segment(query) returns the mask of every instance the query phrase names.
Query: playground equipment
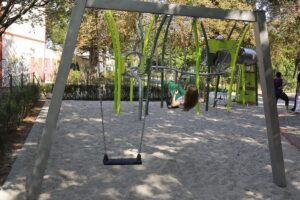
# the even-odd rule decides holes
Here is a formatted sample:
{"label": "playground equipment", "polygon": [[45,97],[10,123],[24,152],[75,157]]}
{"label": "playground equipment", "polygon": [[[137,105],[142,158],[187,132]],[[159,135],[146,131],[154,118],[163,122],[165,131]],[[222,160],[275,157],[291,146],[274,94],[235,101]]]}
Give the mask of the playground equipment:
{"label": "playground equipment", "polygon": [[247,66],[244,64],[240,65],[239,66],[239,70],[237,87],[236,94],[235,102],[237,103],[241,103],[245,108],[245,104],[258,105],[258,101],[257,72],[257,65]]}
{"label": "playground equipment", "polygon": [[[234,41],[229,39],[234,27],[232,29],[227,39],[223,41],[211,39],[207,41],[207,48],[203,50],[201,55],[202,61],[201,65],[206,65],[210,68],[215,71],[224,71],[231,66],[231,75],[229,93],[229,97],[227,103],[227,111],[230,111],[230,106],[232,90],[234,76],[235,66],[238,65],[242,67],[239,67],[240,71],[238,79],[238,89],[237,95],[236,102],[242,98],[243,106],[245,106],[245,102],[254,104],[253,101],[257,104],[257,70],[253,71],[255,77],[250,79],[250,75],[246,75],[248,84],[254,84],[254,86],[245,88],[245,66],[256,65],[257,61],[256,51],[252,49],[240,47],[241,44],[249,28],[249,24],[245,24],[243,31],[240,34],[238,38],[242,35],[241,39]],[[216,105],[217,99],[216,101],[219,82],[219,75],[217,79],[214,102],[214,106]],[[239,92],[240,82],[242,82],[242,93],[240,96]],[[208,110],[208,97],[207,99],[206,106],[206,110]],[[207,85],[208,90],[209,92],[209,85]],[[205,31],[204,27],[202,31]],[[255,98],[255,100],[252,99]]]}
{"label": "playground equipment", "polygon": [[[146,2],[131,0],[75,0],[64,47],[56,79],[52,97],[47,116],[44,130],[40,141],[40,145],[33,171],[27,184],[26,198],[32,200],[38,199],[42,184],[43,178],[51,148],[52,138],[55,132],[57,122],[65,86],[69,72],[78,33],[85,8],[94,8],[119,10],[133,12],[141,12],[157,14],[174,15],[188,16],[202,18],[210,18],[242,21],[253,22],[255,35],[258,64],[264,104],[264,110],[266,122],[273,178],[274,183],[281,187],[286,187],[285,171],[284,166],[277,109],[274,101],[275,97],[273,82],[273,78],[267,28],[265,12],[261,11],[252,11],[228,10],[217,8],[196,7],[190,6],[160,3]],[[151,69],[150,60],[147,58],[147,72]]]}
{"label": "playground equipment", "polygon": [[255,50],[254,49],[241,47],[239,50],[237,60],[237,64],[243,64],[247,66],[255,65],[257,62],[257,55]]}

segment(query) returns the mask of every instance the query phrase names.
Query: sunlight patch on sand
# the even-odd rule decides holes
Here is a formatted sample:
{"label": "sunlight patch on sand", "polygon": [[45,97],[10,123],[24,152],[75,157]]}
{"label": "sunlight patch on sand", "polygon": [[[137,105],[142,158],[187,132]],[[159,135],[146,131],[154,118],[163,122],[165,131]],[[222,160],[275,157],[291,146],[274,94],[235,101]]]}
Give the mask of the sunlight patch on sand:
{"label": "sunlight patch on sand", "polygon": [[136,193],[145,197],[145,198],[149,198],[164,199],[170,199],[172,198],[170,194],[172,191],[172,185],[182,185],[177,179],[170,175],[165,175],[151,174],[144,180],[145,184],[138,185],[133,187],[132,190],[136,192]]}
{"label": "sunlight patch on sand", "polygon": [[181,147],[175,147],[163,145],[155,145],[154,147],[160,150],[167,151],[171,153],[176,153],[182,149]]}
{"label": "sunlight patch on sand", "polygon": [[161,152],[156,152],[152,154],[153,156],[163,159],[171,159],[173,158]]}
{"label": "sunlight patch on sand", "polygon": [[136,156],[138,152],[138,149],[127,149],[123,151],[124,155],[132,156]]}
{"label": "sunlight patch on sand", "polygon": [[254,139],[249,137],[244,137],[246,138],[240,138],[240,140],[247,143],[251,145],[259,146],[263,146],[261,143],[257,142],[258,141]]}
{"label": "sunlight patch on sand", "polygon": [[77,172],[64,170],[60,169],[59,172],[60,176],[64,179],[62,183],[60,184],[62,188],[67,188],[71,186],[80,186],[85,184],[87,180],[87,177],[83,176],[79,176],[79,175],[75,173]]}
{"label": "sunlight patch on sand", "polygon": [[253,199],[259,199],[257,200],[262,199],[263,200],[264,198],[264,196],[260,193],[256,193],[252,191],[247,191],[246,194],[252,197],[250,198]]}
{"label": "sunlight patch on sand", "polygon": [[104,193],[105,196],[108,196],[113,199],[121,199],[122,196],[121,193],[119,193],[116,189],[112,188],[109,188],[105,190]]}
{"label": "sunlight patch on sand", "polygon": [[292,181],[291,184],[298,190],[300,190],[300,182]]}

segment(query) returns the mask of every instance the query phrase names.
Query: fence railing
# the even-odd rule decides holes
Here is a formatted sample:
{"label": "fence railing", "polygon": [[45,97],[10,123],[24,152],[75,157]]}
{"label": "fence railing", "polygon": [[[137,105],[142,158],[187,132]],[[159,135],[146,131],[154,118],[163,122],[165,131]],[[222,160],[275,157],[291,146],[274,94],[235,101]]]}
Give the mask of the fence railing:
{"label": "fence railing", "polygon": [[[28,73],[26,74],[22,73],[18,75],[7,74],[9,75],[4,75],[2,78],[2,87],[0,87],[0,92],[8,92],[6,91],[12,92],[14,88],[18,87],[22,86],[21,87],[31,82],[31,75]],[[33,77],[32,82],[35,83],[39,85],[39,81],[34,74],[32,77]]]}
{"label": "fence railing", "polygon": [[[66,100],[99,100],[99,96],[101,93],[102,100],[113,100],[114,98],[114,84],[110,83],[102,83],[104,84],[94,85],[67,85],[64,92],[63,99]],[[156,84],[151,84],[149,90],[150,93],[149,98],[151,101],[159,101],[161,98],[161,89],[160,85]],[[130,84],[122,84],[121,95],[121,100],[124,101],[129,101],[130,99]],[[137,101],[139,97],[139,89],[137,85],[133,85],[133,101]],[[147,87],[146,85],[144,88],[144,97],[146,97]],[[164,94],[167,95],[167,89],[165,88]]]}

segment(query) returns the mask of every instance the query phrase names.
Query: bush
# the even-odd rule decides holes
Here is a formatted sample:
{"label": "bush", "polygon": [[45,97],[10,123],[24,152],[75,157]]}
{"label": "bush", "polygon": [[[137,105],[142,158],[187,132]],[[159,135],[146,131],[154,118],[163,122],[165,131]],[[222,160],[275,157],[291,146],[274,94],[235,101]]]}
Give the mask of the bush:
{"label": "bush", "polygon": [[70,72],[68,78],[68,84],[80,84],[82,80],[81,79],[81,75],[80,71],[76,71],[70,70]]}
{"label": "bush", "polygon": [[[102,100],[114,100],[114,84],[110,83],[104,83],[106,84],[92,85],[67,85],[64,92],[63,99],[66,100],[99,100],[99,89],[100,89],[102,96]],[[161,96],[161,90],[160,85],[151,85],[150,88],[150,94],[149,99],[152,101],[156,101],[160,100]],[[129,101],[130,99],[130,86],[129,82],[126,84],[122,84],[121,93],[121,100],[124,101]],[[138,100],[139,96],[138,91],[139,93],[139,89],[137,85],[134,85],[133,90],[133,99],[134,101]],[[145,85],[144,90],[144,98],[146,98],[146,94],[147,88]],[[165,97],[167,94],[167,90],[165,87]]]}
{"label": "bush", "polygon": [[0,152],[2,152],[4,148],[5,141],[5,136],[17,128],[21,121],[28,113],[37,101],[40,95],[40,91],[39,86],[33,84],[29,84],[22,87],[15,88],[11,93],[6,92],[0,94],[0,114],[1,112],[0,119]]}
{"label": "bush", "polygon": [[52,84],[42,84],[44,85],[40,85],[40,91],[45,95],[48,93],[52,93],[52,90],[54,85]]}

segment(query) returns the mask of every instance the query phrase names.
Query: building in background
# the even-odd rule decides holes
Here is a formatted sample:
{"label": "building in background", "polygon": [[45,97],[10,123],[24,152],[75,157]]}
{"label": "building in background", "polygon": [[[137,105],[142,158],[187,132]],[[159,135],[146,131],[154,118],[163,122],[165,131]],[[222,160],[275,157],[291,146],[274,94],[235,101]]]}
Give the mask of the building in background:
{"label": "building in background", "polygon": [[[25,79],[33,80],[35,76],[40,82],[50,83],[54,81],[58,66],[60,57],[60,53],[54,51],[46,48],[46,27],[45,14],[41,11],[35,11],[37,12],[41,12],[40,16],[42,21],[40,24],[33,27],[31,21],[20,24],[15,23],[10,26],[2,36],[0,39],[0,56],[1,60],[0,65],[0,87],[8,87],[9,83],[8,75],[12,75],[13,79],[16,80],[20,78],[23,73]],[[16,85],[19,81],[12,81]]]}

